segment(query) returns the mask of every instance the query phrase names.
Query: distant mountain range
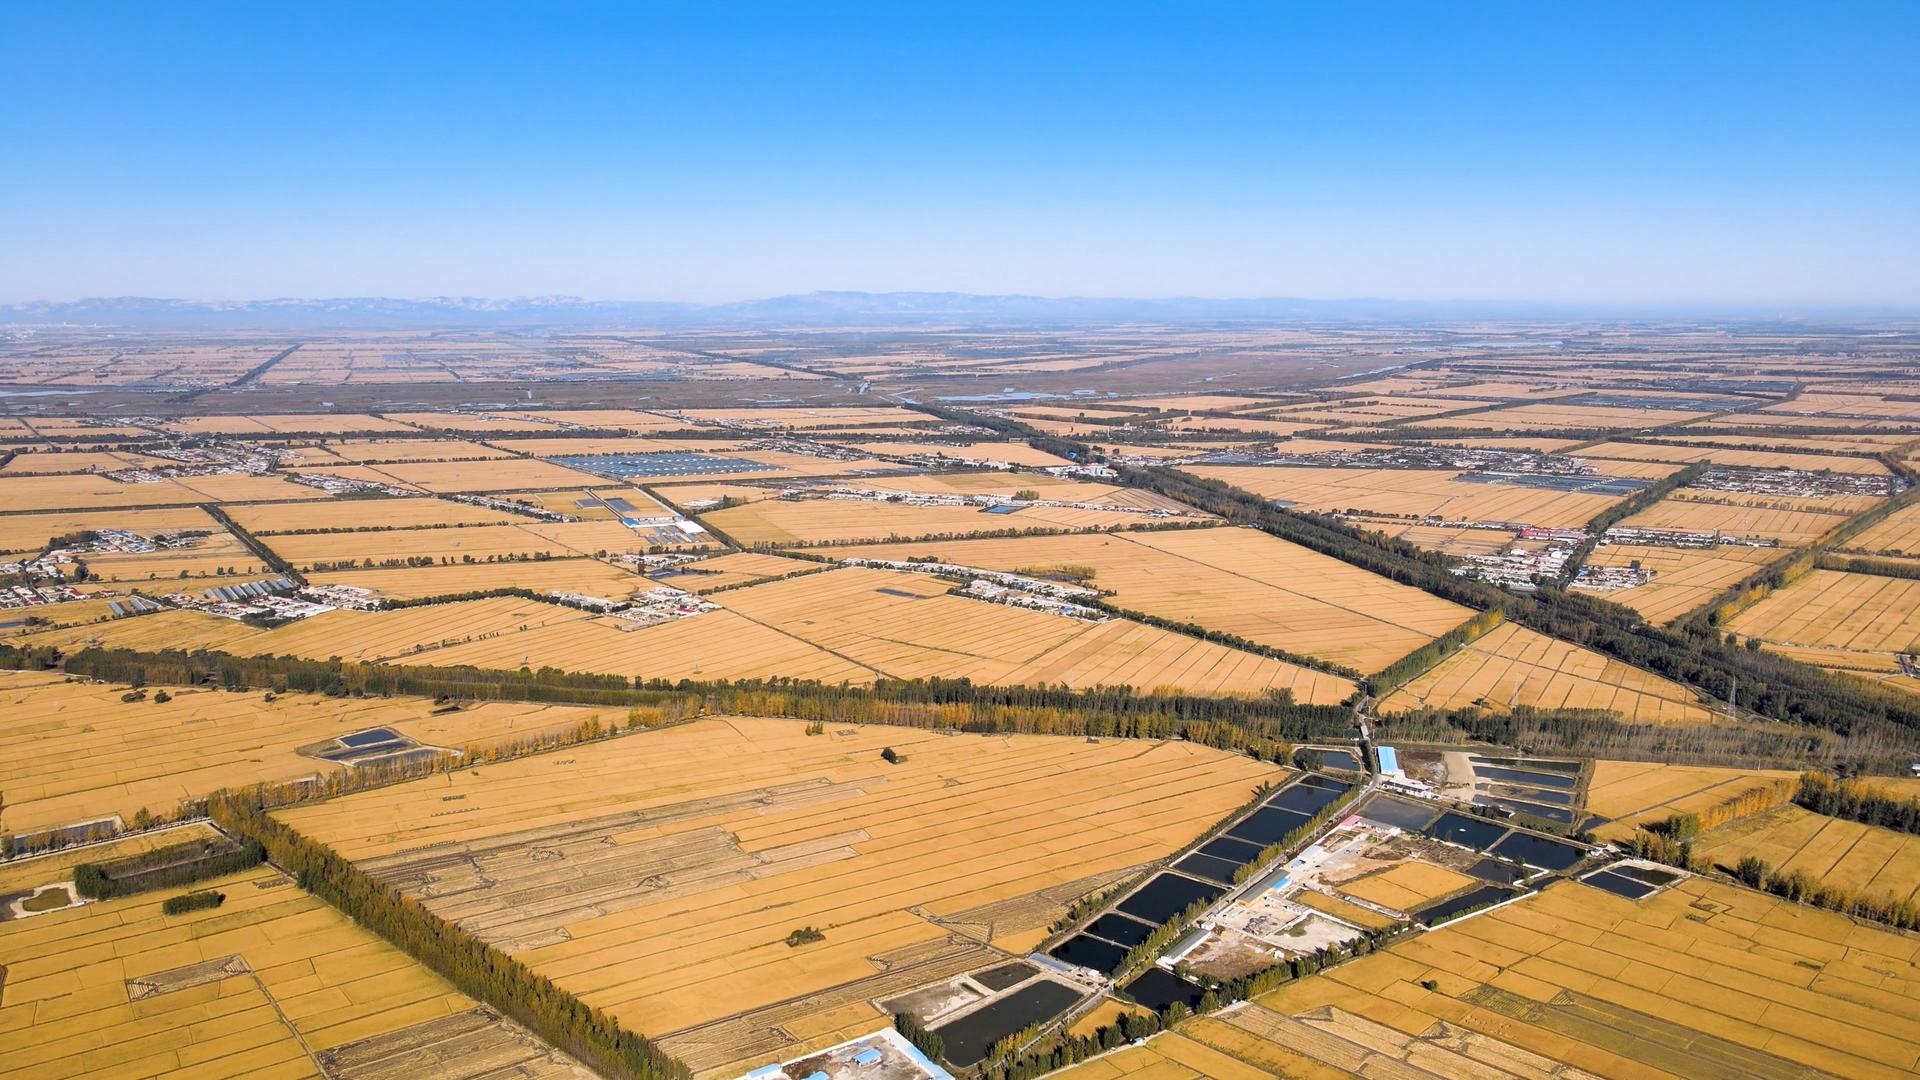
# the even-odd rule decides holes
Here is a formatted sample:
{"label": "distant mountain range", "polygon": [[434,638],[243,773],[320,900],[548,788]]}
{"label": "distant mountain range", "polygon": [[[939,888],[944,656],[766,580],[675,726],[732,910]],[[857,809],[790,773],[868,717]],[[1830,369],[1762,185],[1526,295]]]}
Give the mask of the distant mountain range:
{"label": "distant mountain range", "polygon": [[816,292],[721,304],[650,301],[596,301],[563,296],[498,300],[457,297],[414,299],[366,298],[205,301],[127,297],[0,305],[0,325],[192,330],[214,329],[313,330],[543,327],[573,329],[841,327],[1026,326],[1144,323],[1173,324],[1276,323],[1352,321],[1391,322],[1613,318],[1700,318],[1783,321],[1912,316],[1913,312],[1756,309],[1714,310],[1488,301],[1410,301],[1367,299],[1052,298],[1023,295],[981,295],[951,292]]}

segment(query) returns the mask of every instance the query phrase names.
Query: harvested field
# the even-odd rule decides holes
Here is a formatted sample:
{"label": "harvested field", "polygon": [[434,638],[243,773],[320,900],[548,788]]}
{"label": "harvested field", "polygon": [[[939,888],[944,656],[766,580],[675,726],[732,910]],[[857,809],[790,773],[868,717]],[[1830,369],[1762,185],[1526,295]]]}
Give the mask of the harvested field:
{"label": "harvested field", "polygon": [[426,745],[460,748],[568,729],[595,715],[611,724],[619,711],[503,702],[483,703],[436,715],[429,698],[354,699],[290,693],[265,702],[263,694],[173,688],[171,702],[121,701],[128,687],[71,682],[56,674],[0,671],[0,699],[10,721],[0,735],[0,790],[5,790],[7,830],[19,834],[118,815],[127,819],[143,808],[160,814],[217,789],[261,781],[288,781],[342,768],[295,752],[296,748],[362,729],[385,726]]}
{"label": "harvested field", "polygon": [[1152,515],[1129,511],[1086,510],[1066,507],[1027,506],[1008,513],[992,513],[975,506],[917,505],[887,501],[819,498],[794,500],[770,499],[702,514],[699,519],[745,545],[803,545],[866,541],[910,540],[919,538],[1014,530],[1068,531],[1117,528],[1156,521]]}
{"label": "harvested field", "polygon": [[470,1080],[507,1068],[530,1080],[587,1080],[594,1074],[492,1012],[272,869],[264,866],[208,883],[227,897],[220,908],[174,916],[161,914],[163,892],[88,904],[26,920],[0,922],[0,963],[8,972],[0,1023],[0,1075],[27,1077],[329,1077],[335,1080]]}
{"label": "harvested field", "polygon": [[847,554],[894,559],[934,554],[944,561],[1002,571],[1055,566],[1085,566],[1094,570],[1093,587],[1115,592],[1111,600],[1118,607],[1231,633],[1257,643],[1373,671],[1460,624],[1471,612],[1451,603],[1251,529],[1226,528],[864,546],[848,550]]}
{"label": "harvested field", "polygon": [[240,540],[215,523],[213,533],[184,548],[163,548],[149,552],[95,552],[83,556],[91,578],[101,582],[120,583],[168,582],[168,584],[147,587],[150,592],[192,591],[202,583],[187,584],[174,579],[212,577],[217,575],[244,576],[262,573],[267,568]]}
{"label": "harvested field", "polygon": [[1597,760],[1586,794],[1586,811],[1613,821],[1594,830],[1601,840],[1628,839],[1639,824],[1661,820],[1672,814],[1698,812],[1749,791],[1798,775],[1789,771],[1673,765],[1655,763]]}
{"label": "harvested field", "polygon": [[1621,500],[1621,496],[1552,490],[1511,484],[1470,482],[1459,478],[1467,474],[1450,471],[1382,468],[1342,469],[1284,466],[1225,466],[1193,465],[1181,469],[1198,476],[1216,479],[1305,511],[1372,513],[1392,517],[1504,523],[1559,528],[1580,528],[1601,511]]}
{"label": "harvested field", "polygon": [[1904,899],[1920,896],[1920,836],[1822,815],[1788,804],[1703,833],[1694,846],[1697,856],[1731,868],[1749,854],[1765,860],[1776,872],[1806,871],[1821,883],[1872,896],[1892,895]]}
{"label": "harvested field", "polygon": [[675,410],[678,414],[697,421],[753,430],[772,429],[848,428],[875,425],[932,424],[938,422],[927,414],[893,406],[867,407],[776,407],[723,409],[701,408]]}
{"label": "harvested field", "polygon": [[[979,922],[971,913],[1077,881],[1104,880],[1176,850],[1282,772],[1245,758],[1186,744],[1012,736],[949,736],[898,728],[868,727],[808,738],[799,722],[716,717],[664,730],[282,811],[284,820],[475,932],[503,944],[558,983],[648,1035],[696,1030],[732,1015],[805,998],[812,1013],[845,987],[862,999],[893,997],[931,978],[872,993],[871,981],[888,978],[885,961],[933,964],[956,944],[972,948],[1047,925],[1066,900],[1038,904],[1020,920]],[[744,1066],[782,1058],[794,1040],[775,1031],[736,1053]],[[792,948],[784,938],[801,925],[819,928],[825,940]],[[460,796],[460,814],[441,814],[448,795]],[[889,745],[904,759],[890,766],[878,754]]]}
{"label": "harvested field", "polygon": [[1809,646],[1873,653],[1913,652],[1920,648],[1920,580],[1814,569],[1740,613],[1728,627],[1736,633],[1787,646]]}
{"label": "harvested field", "polygon": [[990,495],[1010,498],[1025,490],[1041,500],[1094,504],[1124,509],[1159,510],[1177,514],[1204,516],[1193,508],[1176,500],[1145,491],[1109,484],[1068,479],[1041,474],[992,472],[952,472],[881,476],[846,482],[851,486],[874,490],[939,495]]}
{"label": "harvested field", "polygon": [[517,414],[492,414],[433,412],[396,412],[385,414],[388,419],[422,429],[483,434],[557,430],[560,425],[530,416]]}
{"label": "harvested field", "polygon": [[1424,707],[1451,709],[1477,705],[1497,714],[1521,705],[1545,709],[1603,709],[1636,723],[1711,722],[1713,715],[1686,687],[1588,650],[1507,622],[1469,645],[1380,702],[1383,714],[1401,713]]}
{"label": "harvested field", "polygon": [[1388,949],[1281,988],[1231,1013],[1182,1024],[1179,1034],[1283,1076],[1527,1076],[1568,1075],[1698,1077],[1902,1076],[1920,1068],[1920,975],[1910,937],[1731,886],[1691,878],[1643,900],[1632,902],[1575,882],[1556,884],[1526,899],[1397,943]]}
{"label": "harvested field", "polygon": [[404,422],[363,414],[264,414],[255,416],[225,415],[186,418],[169,422],[168,427],[181,432],[211,434],[290,434],[335,435],[376,432],[403,432],[417,430]]}
{"label": "harvested field", "polygon": [[1596,567],[1624,567],[1636,564],[1655,573],[1647,585],[1598,593],[1606,599],[1633,608],[1651,623],[1666,624],[1709,601],[1729,587],[1749,577],[1761,567],[1789,554],[1780,549],[1725,546],[1710,548],[1676,548],[1623,544],[1610,544],[1593,550],[1586,563]]}
{"label": "harvested field", "polygon": [[502,563],[322,572],[308,575],[313,584],[339,584],[369,589],[382,598],[402,600],[433,596],[443,596],[497,588],[523,588],[542,593],[565,592],[621,601],[636,592],[653,588],[653,582],[625,568],[593,559],[576,557]]}

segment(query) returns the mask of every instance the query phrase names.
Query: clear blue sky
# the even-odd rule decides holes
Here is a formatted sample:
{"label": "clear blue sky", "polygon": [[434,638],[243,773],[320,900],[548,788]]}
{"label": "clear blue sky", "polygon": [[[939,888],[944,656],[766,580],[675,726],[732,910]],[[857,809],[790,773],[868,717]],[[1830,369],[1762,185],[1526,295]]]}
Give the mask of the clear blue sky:
{"label": "clear blue sky", "polygon": [[0,0],[0,302],[128,294],[183,297],[525,295],[721,300],[821,289],[920,289],[1049,294],[1544,299],[1636,303],[1920,304],[1920,3],[1389,4],[777,5],[34,3]]}

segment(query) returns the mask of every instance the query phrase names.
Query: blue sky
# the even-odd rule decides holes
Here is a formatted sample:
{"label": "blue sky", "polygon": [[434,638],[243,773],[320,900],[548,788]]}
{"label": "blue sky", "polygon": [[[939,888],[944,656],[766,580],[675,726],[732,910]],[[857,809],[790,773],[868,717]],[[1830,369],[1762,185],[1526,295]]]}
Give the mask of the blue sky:
{"label": "blue sky", "polygon": [[517,295],[723,300],[823,289],[915,289],[1119,296],[1171,295],[1533,299],[1638,304],[1920,305],[1920,3],[1043,5],[92,4],[0,2],[0,302],[128,294],[187,297]]}

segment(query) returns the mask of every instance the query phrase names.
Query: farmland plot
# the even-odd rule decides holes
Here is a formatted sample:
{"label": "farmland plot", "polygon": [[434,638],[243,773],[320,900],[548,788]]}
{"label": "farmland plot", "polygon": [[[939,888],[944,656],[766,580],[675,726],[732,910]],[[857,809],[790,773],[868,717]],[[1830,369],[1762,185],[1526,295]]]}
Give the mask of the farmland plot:
{"label": "farmland plot", "polygon": [[1478,706],[1500,714],[1518,705],[1544,709],[1595,709],[1611,711],[1627,721],[1641,723],[1710,722],[1713,715],[1693,692],[1676,683],[1579,647],[1508,622],[1470,644],[1380,702],[1383,714],[1401,713],[1424,707],[1451,709]]}
{"label": "farmland plot", "polygon": [[1496,522],[1559,528],[1582,527],[1601,511],[1621,500],[1622,496],[1562,491],[1509,484],[1469,482],[1462,473],[1438,470],[1368,468],[1350,469],[1283,466],[1229,466],[1183,465],[1183,471],[1224,482],[1304,511],[1339,512],[1352,511],[1407,518],[1436,518],[1449,521]]}
{"label": "farmland plot", "polygon": [[66,682],[58,673],[0,672],[0,704],[10,720],[0,732],[0,789],[5,792],[6,831],[21,834],[115,816],[129,819],[139,810],[168,813],[184,800],[203,797],[215,790],[255,782],[281,782],[344,768],[295,752],[298,747],[367,728],[387,727],[424,744],[455,749],[572,728],[596,714],[611,724],[615,714],[578,707],[492,702],[436,714],[433,701],[423,698],[357,699],[297,694],[281,695],[269,703],[258,693],[173,689],[170,701],[122,701],[129,687]]}
{"label": "farmland plot", "polygon": [[1909,937],[1735,887],[1692,878],[1636,903],[1571,881],[1281,988],[1236,1011],[1185,1023],[1179,1034],[1280,1075],[1557,1075],[1569,1066],[1592,1075],[1657,1077],[1833,1075],[1855,1077],[1905,1076],[1920,1068],[1920,969]]}
{"label": "farmland plot", "polygon": [[1869,896],[1893,895],[1904,900],[1920,894],[1920,837],[1815,813],[1790,804],[1736,821],[1703,834],[1694,847],[1700,857],[1731,868],[1747,855],[1762,858],[1777,872],[1807,871],[1818,881]]}
{"label": "farmland plot", "polygon": [[0,963],[9,973],[0,1012],[0,1076],[45,1078],[121,1076],[201,1078],[327,1077],[331,1080],[365,1080],[399,1074],[434,1080],[476,1080],[504,1067],[529,1080],[589,1080],[593,1073],[480,1004],[271,868],[263,866],[207,883],[226,898],[219,908],[171,916],[161,913],[162,898],[178,889],[94,903],[0,924]]}
{"label": "farmland plot", "polygon": [[1471,613],[1459,606],[1254,530],[1226,527],[1191,530],[861,546],[847,554],[892,559],[933,555],[944,561],[994,570],[1036,572],[1065,566],[1093,571],[1092,586],[1115,593],[1110,600],[1119,607],[1237,635],[1250,641],[1351,666],[1373,672],[1462,622]]}
{"label": "farmland plot", "polygon": [[978,506],[925,505],[862,499],[768,499],[699,515],[702,522],[720,530],[742,545],[805,545],[867,540],[879,541],[1014,530],[1061,531],[1115,528],[1157,520],[1147,513],[1040,506],[1022,507],[1008,513],[989,512]]}
{"label": "farmland plot", "polygon": [[1677,765],[1642,762],[1597,760],[1586,794],[1586,808],[1590,813],[1613,820],[1595,830],[1601,840],[1625,840],[1639,824],[1663,820],[1670,815],[1699,812],[1749,791],[1797,776],[1790,771]]}
{"label": "farmland plot", "polygon": [[1871,653],[1913,652],[1920,647],[1920,580],[1815,569],[1740,613],[1729,626],[1736,633],[1787,646],[1808,646]]}
{"label": "farmland plot", "polygon": [[1631,607],[1651,623],[1667,624],[1719,595],[1722,591],[1754,574],[1760,567],[1783,557],[1781,549],[1725,546],[1710,548],[1676,548],[1610,543],[1591,552],[1586,564],[1597,567],[1624,567],[1637,564],[1655,575],[1646,585],[1600,593],[1605,599]]}
{"label": "farmland plot", "polygon": [[653,587],[652,582],[630,570],[597,559],[575,557],[407,568],[385,568],[322,572],[307,575],[314,584],[336,584],[368,589],[381,598],[403,600],[504,588],[521,588],[540,593],[565,592],[618,601]]}
{"label": "farmland plot", "polygon": [[[728,1024],[794,1002],[796,1014],[860,1010],[872,1027],[887,1021],[868,1003],[1005,959],[1002,942],[1022,952],[1069,901],[1179,848],[1283,770],[1191,744],[1014,736],[950,736],[892,727],[844,729],[809,738],[799,722],[722,717],[278,812],[284,820],[473,932],[502,945],[570,991],[646,1034],[666,1036],[666,1047],[703,1071],[734,1063],[735,1070],[789,1056],[796,1038],[772,1023]],[[788,945],[789,932],[810,925],[825,935],[817,943]],[[895,748],[900,764],[881,761],[882,747]],[[462,813],[441,813],[451,794]]]}

